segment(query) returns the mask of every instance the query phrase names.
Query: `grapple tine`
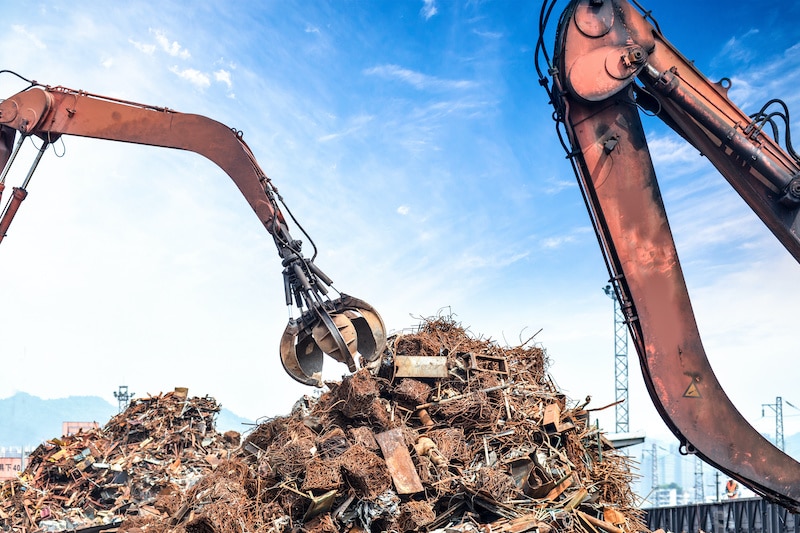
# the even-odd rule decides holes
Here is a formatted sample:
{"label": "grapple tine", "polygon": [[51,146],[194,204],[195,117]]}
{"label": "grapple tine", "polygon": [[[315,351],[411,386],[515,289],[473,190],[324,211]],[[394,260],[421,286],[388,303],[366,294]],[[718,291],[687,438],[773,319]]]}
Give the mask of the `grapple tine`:
{"label": "grapple tine", "polygon": [[298,321],[291,320],[287,326],[281,339],[280,350],[281,362],[287,374],[300,383],[321,388],[323,386],[322,379],[323,353],[310,334],[301,329]]}
{"label": "grapple tine", "polygon": [[357,351],[365,361],[372,362],[380,357],[386,345],[386,332],[382,320],[378,314],[362,307],[356,310],[348,309],[345,313],[350,319],[356,331],[357,337]]}
{"label": "grapple tine", "polygon": [[336,360],[346,364],[350,372],[355,372],[357,368],[353,356],[356,352],[357,334],[354,326],[346,315],[338,313],[329,314],[327,311],[321,310],[317,313],[318,317],[317,323],[312,327],[312,336],[322,352]]}
{"label": "grapple tine", "polygon": [[281,358],[285,371],[295,380],[304,384],[319,387],[323,385],[322,379],[323,355],[327,355],[335,360],[346,364],[350,372],[355,372],[358,368],[354,359],[356,352],[361,356],[363,366],[373,368],[380,365],[381,356],[385,350],[387,335],[382,319],[374,308],[362,300],[343,294],[340,298],[326,302],[324,306],[305,313],[299,320],[290,320],[281,340]]}

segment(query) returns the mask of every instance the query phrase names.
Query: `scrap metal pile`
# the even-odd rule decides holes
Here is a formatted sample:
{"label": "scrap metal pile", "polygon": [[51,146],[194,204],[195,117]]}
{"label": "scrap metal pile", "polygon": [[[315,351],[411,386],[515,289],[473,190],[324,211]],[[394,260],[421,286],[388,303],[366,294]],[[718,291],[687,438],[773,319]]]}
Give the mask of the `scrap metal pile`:
{"label": "scrap metal pile", "polygon": [[138,533],[151,531],[180,533],[299,532],[317,533],[385,531],[495,532],[570,531],[620,533],[646,530],[630,486],[632,479],[628,458],[615,451],[589,422],[585,406],[571,408],[546,374],[546,354],[538,347],[503,348],[492,342],[475,339],[449,318],[427,320],[417,333],[392,337],[386,361],[375,376],[365,369],[328,386],[329,390],[316,399],[304,397],[288,416],[270,419],[248,434],[236,458],[223,463],[188,491],[180,505],[165,506],[163,515],[128,519],[121,529]]}
{"label": "scrap metal pile", "polygon": [[492,342],[475,338],[449,318],[427,319],[416,332],[391,337],[383,365],[372,374],[365,368],[339,382],[329,382],[324,395],[302,398],[288,416],[273,418],[257,426],[237,448],[210,426],[215,404],[177,401],[172,394],[138,401],[100,431],[57,441],[37,452],[19,484],[4,487],[0,518],[5,531],[28,533],[39,530],[57,530],[64,521],[69,529],[122,519],[118,531],[136,533],[228,533],[261,532],[354,533],[386,531],[487,532],[564,531],[626,533],[646,530],[631,487],[632,476],[628,458],[615,451],[590,423],[584,405],[571,407],[546,374],[546,353],[538,347],[503,348]]}
{"label": "scrap metal pile", "polygon": [[17,480],[5,481],[0,487],[0,529],[5,532],[62,531],[118,524],[128,515],[161,515],[159,503],[173,499],[180,501],[182,494],[229,456],[240,445],[240,435],[233,431],[221,436],[214,428],[214,419],[220,408],[212,397],[187,398],[185,388],[174,392],[134,400],[125,411],[112,418],[104,427],[54,439],[38,447],[28,458],[26,469]]}

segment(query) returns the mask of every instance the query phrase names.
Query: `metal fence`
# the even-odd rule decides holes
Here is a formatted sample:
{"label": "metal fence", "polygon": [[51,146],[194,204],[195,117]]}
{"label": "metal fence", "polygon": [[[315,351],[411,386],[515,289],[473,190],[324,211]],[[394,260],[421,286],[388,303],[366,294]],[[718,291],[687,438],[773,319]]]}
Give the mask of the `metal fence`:
{"label": "metal fence", "polygon": [[700,532],[711,533],[800,533],[800,519],[779,505],[757,498],[747,498],[713,503],[645,509],[648,528],[652,531],[662,529],[667,532],[680,533],[696,533]]}

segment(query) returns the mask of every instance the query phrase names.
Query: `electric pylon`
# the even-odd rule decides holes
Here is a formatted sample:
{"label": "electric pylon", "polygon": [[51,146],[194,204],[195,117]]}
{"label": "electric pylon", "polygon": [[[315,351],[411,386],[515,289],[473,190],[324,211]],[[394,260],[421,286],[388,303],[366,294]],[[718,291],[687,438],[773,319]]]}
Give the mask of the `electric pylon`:
{"label": "electric pylon", "polygon": [[118,391],[114,391],[114,395],[118,402],[118,409],[120,413],[124,411],[127,407],[130,401],[133,398],[135,393],[132,392],[128,393],[128,386],[122,385],[118,387]]}
{"label": "electric pylon", "polygon": [[616,294],[611,285],[607,285],[603,290],[614,302],[615,376],[615,401],[616,433],[629,433],[628,372],[628,331],[624,315]]}
{"label": "electric pylon", "polygon": [[779,395],[776,399],[775,404],[762,404],[762,417],[765,415],[764,407],[769,407],[775,413],[776,419],[775,444],[780,450],[785,451],[783,424],[783,408],[782,410],[783,400]]}

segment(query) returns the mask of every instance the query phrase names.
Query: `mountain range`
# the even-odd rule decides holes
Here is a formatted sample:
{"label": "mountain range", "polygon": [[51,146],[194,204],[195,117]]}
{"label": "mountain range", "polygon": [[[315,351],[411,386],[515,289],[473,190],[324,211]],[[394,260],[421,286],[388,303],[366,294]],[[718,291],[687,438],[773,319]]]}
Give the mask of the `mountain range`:
{"label": "mountain range", "polygon": [[[101,428],[118,412],[118,407],[97,396],[74,396],[56,399],[44,399],[22,392],[18,392],[11,397],[0,399],[0,448],[34,447],[42,442],[62,435],[62,422],[97,422]],[[252,427],[254,422],[239,416],[223,408],[216,418],[216,427],[219,432],[233,430],[243,433]]]}

